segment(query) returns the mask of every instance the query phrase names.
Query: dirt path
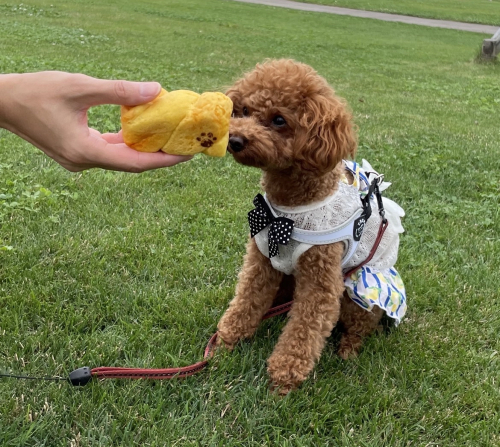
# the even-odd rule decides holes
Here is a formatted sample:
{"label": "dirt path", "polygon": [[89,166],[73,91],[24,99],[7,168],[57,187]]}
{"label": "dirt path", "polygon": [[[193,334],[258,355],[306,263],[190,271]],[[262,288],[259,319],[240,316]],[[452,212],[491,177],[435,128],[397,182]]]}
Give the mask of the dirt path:
{"label": "dirt path", "polygon": [[234,0],[240,2],[287,8],[291,9],[351,16],[375,19],[386,21],[399,22],[410,24],[452,29],[492,35],[499,29],[495,26],[476,24],[472,23],[458,22],[444,20],[428,19],[402,15],[384,13],[360,10],[307,3],[303,3],[287,0]]}

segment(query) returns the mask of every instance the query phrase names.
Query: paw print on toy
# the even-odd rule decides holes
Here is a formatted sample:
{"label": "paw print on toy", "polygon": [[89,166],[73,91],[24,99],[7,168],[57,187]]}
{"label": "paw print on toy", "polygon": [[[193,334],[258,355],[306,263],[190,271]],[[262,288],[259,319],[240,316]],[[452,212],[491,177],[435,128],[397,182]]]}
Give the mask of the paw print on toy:
{"label": "paw print on toy", "polygon": [[197,137],[197,141],[199,141],[201,146],[206,148],[210,148],[217,140],[217,136],[216,138],[211,132],[207,134],[205,133],[201,133],[200,137]]}

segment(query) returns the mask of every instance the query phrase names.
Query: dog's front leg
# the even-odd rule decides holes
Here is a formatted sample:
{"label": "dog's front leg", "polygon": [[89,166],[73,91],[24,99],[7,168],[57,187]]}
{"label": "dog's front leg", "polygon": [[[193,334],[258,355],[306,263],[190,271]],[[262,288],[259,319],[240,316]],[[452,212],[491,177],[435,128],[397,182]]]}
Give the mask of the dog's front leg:
{"label": "dog's front leg", "polygon": [[219,344],[224,344],[228,349],[232,349],[238,340],[252,336],[262,318],[271,305],[279,289],[283,274],[273,268],[269,259],[260,252],[254,240],[250,239],[247,245],[247,249],[242,270],[239,275],[239,279],[236,289],[236,293],[227,310],[218,323]]}
{"label": "dog's front leg", "polygon": [[304,253],[298,260],[295,273],[296,285],[293,305],[289,313],[289,320],[283,331],[273,352],[268,361],[268,370],[273,386],[281,394],[286,394],[305,380],[319,358],[327,338],[338,321],[340,309],[340,299],[344,289],[344,285],[340,266],[343,249],[343,243],[330,245],[314,246]]}

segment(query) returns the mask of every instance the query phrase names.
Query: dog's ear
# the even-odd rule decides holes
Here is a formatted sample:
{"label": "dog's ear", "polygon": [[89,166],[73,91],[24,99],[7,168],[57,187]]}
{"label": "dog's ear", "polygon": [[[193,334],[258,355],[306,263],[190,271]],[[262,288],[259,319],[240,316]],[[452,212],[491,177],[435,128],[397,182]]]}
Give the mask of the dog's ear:
{"label": "dog's ear", "polygon": [[238,89],[237,85],[235,85],[227,89],[225,94],[232,100],[233,104],[233,113],[235,110],[241,102],[242,98],[242,94],[240,90]]}
{"label": "dog's ear", "polygon": [[306,99],[303,116],[300,121],[300,125],[305,131],[297,133],[297,149],[296,158],[302,165],[303,169],[324,173],[331,171],[342,159],[354,157],[357,146],[355,127],[352,121],[352,116],[343,100],[333,95],[329,96],[318,94]]}

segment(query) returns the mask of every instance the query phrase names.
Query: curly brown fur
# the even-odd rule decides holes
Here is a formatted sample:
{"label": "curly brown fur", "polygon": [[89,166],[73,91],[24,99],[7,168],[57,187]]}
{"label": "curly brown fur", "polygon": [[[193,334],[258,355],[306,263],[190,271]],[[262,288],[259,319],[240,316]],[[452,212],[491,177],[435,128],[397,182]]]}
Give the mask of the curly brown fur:
{"label": "curly brown fur", "polygon": [[272,354],[268,360],[268,371],[274,386],[278,388],[280,393],[285,394],[299,385],[305,380],[319,358],[326,341],[338,319],[340,310],[340,297],[344,289],[342,274],[338,268],[343,254],[343,247],[340,243],[322,246],[314,246],[303,254],[299,259],[295,276],[296,282],[293,305],[289,313],[289,320],[284,329]]}
{"label": "curly brown fur", "polygon": [[274,299],[279,289],[283,274],[272,267],[270,260],[261,254],[252,238],[247,244],[247,252],[244,258],[244,264],[239,276],[235,297],[231,302],[229,307],[218,324],[218,343],[225,345],[228,349],[232,349],[239,339],[252,336],[263,316],[271,306]]}
{"label": "curly brown fur", "polygon": [[[259,168],[263,171],[261,183],[271,203],[283,206],[298,206],[321,200],[334,193],[343,170],[342,159],[354,156],[356,149],[356,136],[351,114],[343,100],[337,96],[329,84],[309,66],[287,59],[266,61],[236,82],[227,92],[234,105],[233,116],[230,126],[230,141],[228,149],[238,163]],[[341,267],[341,261],[344,248],[342,243],[312,247],[299,258],[293,281],[272,267],[270,260],[261,254],[254,241],[250,239],[234,298],[219,323],[219,343],[231,348],[241,339],[253,335],[261,319],[277,296],[292,293],[294,299],[288,321],[268,362],[268,371],[274,388],[284,395],[305,380],[319,358],[327,338],[340,318],[345,330],[338,353],[344,358],[356,355],[361,345],[362,338],[374,330],[380,318],[379,313],[370,314],[349,301],[342,299],[344,288]]]}
{"label": "curly brown fur", "polygon": [[343,332],[338,350],[339,356],[345,360],[352,358],[357,356],[362,345],[363,339],[374,331],[379,327],[379,323],[383,315],[383,311],[375,305],[372,312],[368,312],[357,305],[344,293],[341,302],[341,312],[339,321],[343,327]]}

